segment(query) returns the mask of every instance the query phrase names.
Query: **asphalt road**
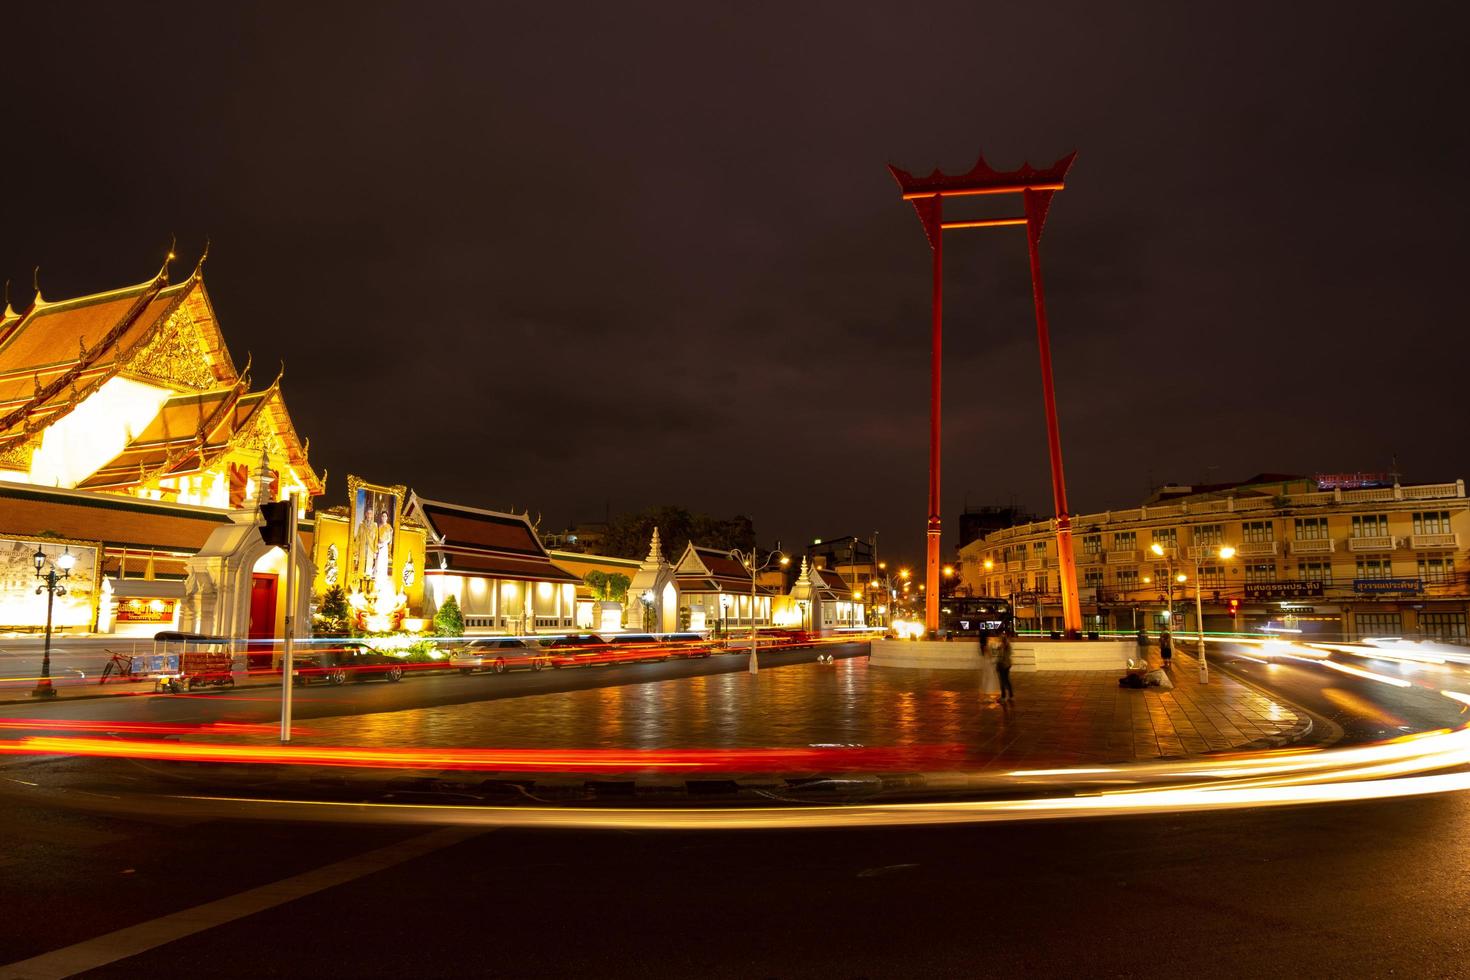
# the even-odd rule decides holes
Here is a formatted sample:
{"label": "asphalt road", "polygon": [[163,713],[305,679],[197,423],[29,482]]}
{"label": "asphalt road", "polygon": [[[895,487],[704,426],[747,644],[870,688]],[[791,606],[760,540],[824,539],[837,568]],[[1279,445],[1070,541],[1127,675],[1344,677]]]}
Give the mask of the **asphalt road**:
{"label": "asphalt road", "polygon": [[[169,933],[158,918],[214,901],[215,927],[110,963],[109,944],[85,946],[68,961],[86,976],[704,976],[727,977],[1100,976],[1465,976],[1470,956],[1464,923],[1470,897],[1470,794],[1366,804],[1022,825],[793,832],[567,832],[492,829],[371,874],[373,852],[410,853],[434,833],[423,828],[191,821],[87,814],[48,805],[44,789],[65,761],[3,773],[23,793],[0,809],[0,964],[11,964],[134,925],[143,946]],[[246,916],[247,889],[281,881],[286,897],[299,892],[303,873],[334,866],[344,879],[334,886]]]}
{"label": "asphalt road", "polygon": [[[1470,794],[1278,809],[977,826],[785,831],[434,830],[423,826],[204,819],[171,811],[167,796],[190,791],[144,767],[115,763],[118,789],[156,801],[135,813],[77,774],[99,764],[84,760],[11,760],[0,772],[0,976],[608,976],[822,977],[1003,976],[1469,976]],[[1306,662],[1257,663],[1245,649],[1214,654],[1211,661],[1330,720],[1352,741],[1465,723],[1465,716],[1434,690],[1470,688],[1466,670],[1343,657],[1343,663],[1412,683],[1407,689]],[[702,668],[745,669],[732,658],[496,677],[447,676],[301,692],[307,717],[526,694],[539,685],[644,680]],[[231,702],[228,695],[71,701],[67,712],[137,712],[178,721],[238,711],[273,719],[275,691],[256,691],[265,702]],[[38,714],[61,706],[14,706]],[[14,963],[44,957],[23,972]]]}

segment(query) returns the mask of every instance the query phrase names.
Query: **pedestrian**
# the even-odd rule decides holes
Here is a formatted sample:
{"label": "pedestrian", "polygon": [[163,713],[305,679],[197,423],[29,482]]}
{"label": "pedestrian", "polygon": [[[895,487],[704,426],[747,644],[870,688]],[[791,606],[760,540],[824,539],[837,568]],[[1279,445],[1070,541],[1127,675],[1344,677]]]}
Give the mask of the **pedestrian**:
{"label": "pedestrian", "polygon": [[1010,678],[1010,674],[1012,663],[1012,646],[1009,632],[1003,632],[1000,636],[995,656],[995,665],[999,681],[1000,689],[999,701],[1014,701],[1014,693]]}
{"label": "pedestrian", "polygon": [[1172,644],[1169,630],[1166,628],[1161,631],[1159,642],[1161,658],[1165,666],[1169,666],[1172,661]]}

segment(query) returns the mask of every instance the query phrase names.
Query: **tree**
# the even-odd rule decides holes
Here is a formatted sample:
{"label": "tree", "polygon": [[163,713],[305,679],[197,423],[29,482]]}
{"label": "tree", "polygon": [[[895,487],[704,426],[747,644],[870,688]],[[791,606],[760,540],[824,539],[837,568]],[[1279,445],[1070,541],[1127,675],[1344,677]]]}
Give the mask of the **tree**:
{"label": "tree", "polygon": [[631,584],[631,580],[626,574],[614,572],[606,575],[606,598],[611,601],[622,602],[626,600],[628,590]]}
{"label": "tree", "polygon": [[586,573],[583,580],[584,584],[592,591],[595,598],[600,601],[607,600],[608,575],[598,570],[593,570]]}
{"label": "tree", "polygon": [[463,636],[464,628],[464,621],[462,612],[456,598],[450,594],[439,607],[434,616],[434,631],[437,636]]}
{"label": "tree", "polygon": [[338,585],[330,588],[324,593],[313,619],[313,632],[319,635],[346,635],[350,612],[345,591]]}
{"label": "tree", "polygon": [[692,513],[685,508],[672,505],[660,505],[638,512],[619,515],[610,522],[603,546],[606,553],[616,556],[640,559],[646,557],[652,532],[655,527],[659,529],[665,557],[676,562],[691,540],[699,545],[725,550],[735,549],[748,550],[754,546],[756,534],[750,517],[740,515],[727,519]]}

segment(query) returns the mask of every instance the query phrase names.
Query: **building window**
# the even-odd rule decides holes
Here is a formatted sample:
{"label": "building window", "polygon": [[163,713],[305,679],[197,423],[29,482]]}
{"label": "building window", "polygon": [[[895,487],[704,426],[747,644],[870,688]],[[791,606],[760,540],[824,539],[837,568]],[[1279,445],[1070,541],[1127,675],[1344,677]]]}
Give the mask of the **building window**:
{"label": "building window", "polygon": [[1033,552],[1036,558],[1043,558],[1047,555],[1048,546],[1047,542],[1043,541],[1038,541],[1033,546]]}
{"label": "building window", "polygon": [[1388,535],[1388,518],[1386,514],[1352,516],[1352,537],[1359,538],[1383,537]]}
{"label": "building window", "polygon": [[1200,568],[1200,587],[1205,588],[1223,588],[1225,584],[1225,572],[1222,566],[1207,565]]}
{"label": "building window", "polygon": [[1402,616],[1398,613],[1357,613],[1355,617],[1359,636],[1397,637],[1402,633]]}
{"label": "building window", "polygon": [[1413,534],[1451,534],[1450,515],[1449,511],[1435,511],[1433,512],[1416,512],[1412,514]]}
{"label": "building window", "polygon": [[1113,535],[1113,546],[1114,550],[1126,551],[1136,549],[1136,532],[1128,531],[1130,532],[1115,532]]}
{"label": "building window", "polygon": [[1358,558],[1356,564],[1356,579],[1387,579],[1393,577],[1391,558],[1375,558]]}
{"label": "building window", "polygon": [[1085,570],[1084,579],[1084,585],[1089,588],[1100,589],[1103,585],[1103,570],[1099,567],[1090,567]]}
{"label": "building window", "polygon": [[1161,588],[1166,588],[1170,580],[1169,575],[1169,566],[1165,563],[1159,563],[1152,566],[1151,576],[1152,582],[1156,584]]}
{"label": "building window", "polygon": [[1315,517],[1313,518],[1295,518],[1295,540],[1323,540],[1329,537],[1326,517]]}
{"label": "building window", "polygon": [[1274,563],[1255,563],[1246,565],[1245,572],[1245,582],[1250,583],[1264,583],[1276,581],[1276,567]]}
{"label": "building window", "polygon": [[1250,521],[1243,524],[1243,541],[1250,543],[1268,543],[1274,541],[1274,521]]}
{"label": "building window", "polygon": [[1177,528],[1161,528],[1152,531],[1152,543],[1157,544],[1162,548],[1167,549],[1173,549],[1177,548]]}
{"label": "building window", "polygon": [[1297,580],[1305,582],[1318,581],[1325,587],[1331,585],[1331,563],[1327,561],[1300,561],[1297,566]]}
{"label": "building window", "polygon": [[1194,541],[1196,545],[1205,546],[1217,546],[1223,543],[1223,529],[1221,524],[1210,524],[1197,526],[1194,531]]}
{"label": "building window", "polygon": [[1465,644],[1470,637],[1467,633],[1467,617],[1465,613],[1420,613],[1419,618],[1420,632],[1424,637],[1443,642]]}
{"label": "building window", "polygon": [[1097,554],[1102,551],[1101,534],[1089,534],[1084,536],[1082,541],[1084,554]]}
{"label": "building window", "polygon": [[1117,576],[1117,583],[1119,590],[1128,591],[1136,590],[1138,586],[1138,574],[1136,569],[1128,569],[1118,571]]}
{"label": "building window", "polygon": [[1172,617],[1163,612],[1157,612],[1153,614],[1153,628],[1156,633],[1166,629],[1171,629],[1173,624],[1171,622]]}
{"label": "building window", "polygon": [[1046,594],[1048,591],[1048,579],[1045,573],[1037,573],[1034,577],[1034,591],[1040,594]]}
{"label": "building window", "polygon": [[1427,583],[1446,584],[1454,581],[1454,560],[1452,555],[1448,554],[1421,555],[1418,559],[1418,574],[1420,579]]}

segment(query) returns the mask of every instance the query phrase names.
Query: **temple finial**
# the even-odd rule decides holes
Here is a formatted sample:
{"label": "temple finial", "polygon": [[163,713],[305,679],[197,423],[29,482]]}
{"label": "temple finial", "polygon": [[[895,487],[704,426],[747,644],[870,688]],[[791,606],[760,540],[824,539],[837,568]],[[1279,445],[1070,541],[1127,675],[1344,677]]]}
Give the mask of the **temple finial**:
{"label": "temple finial", "polygon": [[162,265],[155,279],[157,281],[169,282],[169,270],[171,263],[176,257],[176,246],[177,242],[176,235],[171,235],[171,241]]}
{"label": "temple finial", "polygon": [[209,253],[210,245],[210,241],[207,237],[204,248],[197,262],[192,277],[198,279],[202,274],[202,270]]}

